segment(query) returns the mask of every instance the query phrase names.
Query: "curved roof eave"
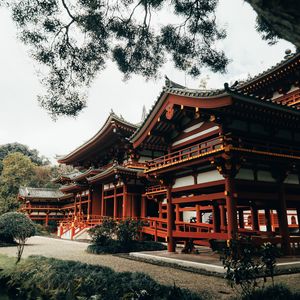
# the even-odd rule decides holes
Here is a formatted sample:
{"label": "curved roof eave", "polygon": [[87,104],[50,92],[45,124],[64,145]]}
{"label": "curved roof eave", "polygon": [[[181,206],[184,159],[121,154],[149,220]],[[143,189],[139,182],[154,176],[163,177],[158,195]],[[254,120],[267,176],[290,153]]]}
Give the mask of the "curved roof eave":
{"label": "curved roof eave", "polygon": [[137,126],[131,123],[130,123],[119,117],[115,114],[114,113],[110,113],[109,117],[107,119],[104,124],[101,128],[93,137],[70,153],[58,159],[59,164],[60,163],[66,163],[70,162],[78,156],[79,156],[82,151],[88,148],[94,144],[101,139],[102,134],[110,127],[111,127],[114,121],[119,123],[134,130],[138,127]]}
{"label": "curved roof eave", "polygon": [[162,91],[158,97],[144,121],[131,137],[130,140],[133,143],[137,141],[143,133],[145,129],[149,126],[153,119],[160,109],[168,96],[171,95],[194,98],[203,99],[203,98],[207,99],[211,99],[224,97],[228,95],[225,89],[207,90],[194,89],[190,89],[178,84],[173,82],[166,78],[166,83]]}

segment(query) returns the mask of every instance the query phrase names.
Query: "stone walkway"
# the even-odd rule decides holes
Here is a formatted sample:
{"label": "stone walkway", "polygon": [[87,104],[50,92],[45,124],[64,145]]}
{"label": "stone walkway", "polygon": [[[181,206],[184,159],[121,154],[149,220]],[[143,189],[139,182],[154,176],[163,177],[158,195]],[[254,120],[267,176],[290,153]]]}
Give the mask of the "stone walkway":
{"label": "stone walkway", "polygon": [[[85,263],[97,265],[107,266],[119,272],[127,271],[132,272],[144,272],[160,283],[170,285],[176,284],[176,286],[189,289],[203,295],[208,292],[213,295],[215,299],[225,299],[232,295],[232,291],[224,279],[215,277],[198,274],[185,271],[168,267],[164,267],[127,259],[111,255],[95,255],[86,253],[87,243],[62,240],[44,237],[31,237],[28,241],[24,251],[23,258],[32,255],[42,255],[48,257],[52,257],[60,259],[79,261]],[[289,286],[300,288],[299,284],[300,280],[300,274],[286,275],[277,277],[276,282],[287,282]],[[9,256],[16,256],[16,247],[4,247],[0,249],[0,254],[5,254]]]}

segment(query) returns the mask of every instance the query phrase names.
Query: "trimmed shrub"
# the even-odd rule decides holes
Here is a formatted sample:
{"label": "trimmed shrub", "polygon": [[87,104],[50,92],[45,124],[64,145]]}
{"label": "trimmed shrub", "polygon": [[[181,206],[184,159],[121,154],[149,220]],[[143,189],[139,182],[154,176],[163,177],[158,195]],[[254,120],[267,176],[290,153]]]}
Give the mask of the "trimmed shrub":
{"label": "trimmed shrub", "polygon": [[0,216],[0,235],[6,239],[11,239],[17,242],[17,259],[16,264],[20,261],[24,248],[27,238],[31,237],[31,236],[35,235],[35,228],[34,224],[28,217],[21,213],[13,212],[9,212]]}
{"label": "trimmed shrub", "polygon": [[142,273],[134,273],[126,272],[118,273],[107,267],[97,266],[85,264],[73,261],[65,261],[37,256],[32,256],[20,263],[15,269],[8,270],[4,273],[0,271],[0,281],[5,279],[9,287],[13,289],[18,289],[25,299],[35,299],[39,298],[46,299],[131,299],[137,300],[156,299],[169,299],[200,300],[201,297],[189,291],[175,287],[170,287],[159,284],[147,275]]}
{"label": "trimmed shrub", "polygon": [[95,254],[106,254],[125,253],[132,252],[147,251],[151,251],[166,250],[167,248],[166,246],[160,243],[151,241],[133,241],[125,246],[124,245],[124,244],[117,240],[108,240],[106,243],[101,245],[97,244],[92,244],[88,246],[87,251],[87,252]]}
{"label": "trimmed shrub", "polygon": [[295,300],[300,299],[300,293],[294,293],[289,290],[286,286],[282,285],[274,285],[263,289],[259,289],[253,292],[249,295],[247,295],[241,298],[243,300],[264,300],[268,299],[277,300]]}

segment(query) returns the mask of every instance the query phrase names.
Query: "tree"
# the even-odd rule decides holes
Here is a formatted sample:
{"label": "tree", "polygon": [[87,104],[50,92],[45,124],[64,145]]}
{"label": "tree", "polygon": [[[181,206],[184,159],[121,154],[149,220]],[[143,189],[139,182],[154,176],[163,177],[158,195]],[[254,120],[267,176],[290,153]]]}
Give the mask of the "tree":
{"label": "tree", "polygon": [[3,163],[3,168],[2,173],[0,177],[0,194],[4,197],[12,196],[16,196],[18,192],[19,187],[22,185],[29,185],[33,181],[35,174],[35,164],[26,156],[21,153],[17,152],[9,154],[4,158]]}
{"label": "tree", "polygon": [[28,217],[21,213],[13,212],[9,212],[0,216],[0,236],[3,236],[7,238],[11,238],[17,242],[17,258],[16,265],[20,261],[24,248],[27,239],[35,234],[35,227],[32,221]]}
{"label": "tree", "polygon": [[[40,104],[49,111],[52,116],[66,115],[75,116],[86,106],[86,98],[83,87],[88,87],[97,74],[104,69],[107,60],[113,60],[126,78],[133,74],[138,74],[148,78],[156,77],[163,64],[170,58],[174,63],[175,67],[192,76],[199,76],[202,67],[207,67],[216,72],[224,72],[228,63],[228,59],[223,51],[216,47],[218,41],[226,37],[226,31],[217,25],[215,11],[219,0],[113,0],[109,1],[99,0],[47,0],[43,1],[17,0],[6,1],[2,0],[12,10],[12,17],[19,29],[21,40],[30,47],[33,58],[43,66],[44,75],[42,81],[46,89],[45,95],[39,97]],[[258,13],[257,29],[262,33],[264,38],[274,43],[277,36],[289,40],[299,47],[299,11],[295,0],[280,1],[246,0]],[[162,12],[171,13],[171,18],[162,18],[167,21],[160,26],[155,18]]]}
{"label": "tree", "polygon": [[0,146],[0,174],[2,171],[3,165],[2,161],[8,154],[16,152],[22,153],[24,155],[30,158],[31,161],[37,165],[46,165],[50,163],[48,159],[44,156],[40,156],[37,150],[35,149],[29,149],[29,147],[25,145],[18,143],[9,143]]}

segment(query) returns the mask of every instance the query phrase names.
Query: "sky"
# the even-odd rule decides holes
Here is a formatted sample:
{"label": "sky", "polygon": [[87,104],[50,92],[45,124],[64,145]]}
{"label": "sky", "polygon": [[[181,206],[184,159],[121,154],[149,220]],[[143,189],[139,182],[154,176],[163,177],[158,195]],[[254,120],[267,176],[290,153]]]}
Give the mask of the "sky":
{"label": "sky", "polygon": [[195,80],[185,76],[185,74],[173,68],[172,63],[168,63],[161,72],[162,76],[158,79],[147,81],[139,76],[134,76],[128,81],[124,82],[122,75],[113,63],[108,63],[106,70],[100,73],[89,90],[88,95],[88,107],[76,118],[61,117],[55,122],[51,119],[47,112],[38,105],[37,96],[42,90],[37,74],[38,66],[28,54],[28,48],[17,39],[17,29],[6,9],[0,9],[0,144],[19,142],[35,149],[55,163],[55,156],[67,154],[93,136],[102,126],[111,110],[119,115],[121,114],[128,122],[137,123],[141,120],[143,105],[149,110],[157,98],[164,84],[164,74],[175,82],[195,88],[199,87],[200,79],[209,76],[208,83],[208,88],[222,88],[224,83],[247,78],[248,74],[252,76],[261,72],[283,59],[285,50],[294,48],[290,43],[281,40],[275,46],[269,46],[255,30],[255,13],[249,5],[242,0],[220,0],[217,12],[217,19],[227,30],[228,36],[220,45],[231,60],[226,74],[215,74],[203,69],[201,76]]}

